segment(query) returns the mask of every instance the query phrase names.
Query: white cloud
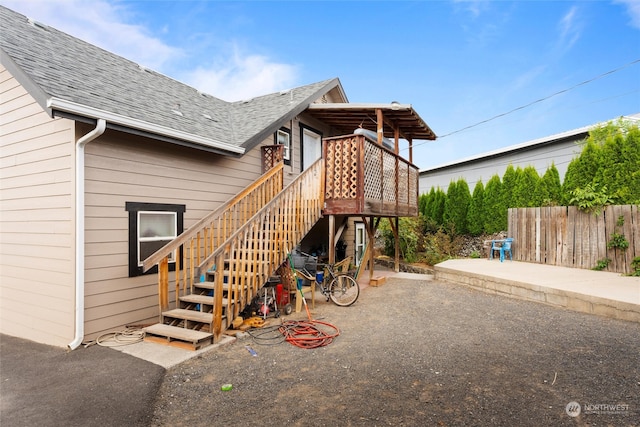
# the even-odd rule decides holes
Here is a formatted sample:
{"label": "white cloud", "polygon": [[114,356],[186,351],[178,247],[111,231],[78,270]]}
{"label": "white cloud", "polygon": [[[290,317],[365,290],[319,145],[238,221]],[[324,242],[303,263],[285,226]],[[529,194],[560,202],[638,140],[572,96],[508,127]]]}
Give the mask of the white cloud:
{"label": "white cloud", "polygon": [[[204,64],[200,58],[212,58],[206,52],[190,50],[193,46],[176,47],[168,44],[159,37],[167,34],[167,26],[153,30],[135,22],[141,19],[130,9],[120,3],[106,0],[0,0],[2,5],[42,23],[60,30],[152,69],[182,81],[216,97],[230,101],[243,99],[278,91],[295,85],[297,74],[295,66],[275,62],[265,56],[241,52],[236,47],[226,54],[227,48],[216,49],[218,57],[212,64]],[[214,45],[225,46],[234,42],[222,39]],[[207,49],[213,49],[210,43]]]}
{"label": "white cloud", "polygon": [[481,13],[487,10],[489,3],[487,0],[454,0],[453,3],[456,10],[461,10],[469,13],[474,19],[480,17]]}
{"label": "white cloud", "polygon": [[228,101],[236,101],[270,93],[289,88],[295,83],[297,75],[297,68],[291,65],[273,62],[263,55],[242,55],[236,50],[232,55],[215,61],[210,67],[199,67],[193,71],[185,73],[182,80],[204,92]]}
{"label": "white cloud", "polygon": [[562,18],[559,24],[560,34],[560,38],[558,41],[560,47],[564,50],[568,50],[577,42],[581,35],[582,26],[578,18],[578,8],[574,5]]}
{"label": "white cloud", "polygon": [[636,28],[640,29],[640,0],[618,0],[614,2],[616,3],[625,5],[627,9],[627,13],[628,13],[631,19],[631,25]]}

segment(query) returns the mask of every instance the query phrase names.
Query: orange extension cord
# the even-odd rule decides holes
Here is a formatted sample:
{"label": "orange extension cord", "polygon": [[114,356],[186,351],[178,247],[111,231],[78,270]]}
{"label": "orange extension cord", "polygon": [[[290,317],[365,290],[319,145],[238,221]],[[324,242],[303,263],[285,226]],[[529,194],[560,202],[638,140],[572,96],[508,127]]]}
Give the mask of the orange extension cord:
{"label": "orange extension cord", "polygon": [[[308,317],[308,321],[291,321],[283,322],[279,329],[286,341],[298,347],[308,349],[316,348],[328,345],[340,334],[339,329],[330,323],[313,320],[303,293],[301,289],[299,289],[300,294]],[[292,267],[294,264],[289,253],[289,262]],[[330,330],[330,333],[320,327],[321,324]],[[297,277],[295,269],[292,269],[294,277]]]}
{"label": "orange extension cord", "polygon": [[[316,348],[328,345],[340,334],[339,329],[335,326],[329,323],[310,319],[303,321],[288,321],[283,323],[279,329],[286,341],[298,347],[308,349]],[[326,327],[324,331],[322,326]]]}

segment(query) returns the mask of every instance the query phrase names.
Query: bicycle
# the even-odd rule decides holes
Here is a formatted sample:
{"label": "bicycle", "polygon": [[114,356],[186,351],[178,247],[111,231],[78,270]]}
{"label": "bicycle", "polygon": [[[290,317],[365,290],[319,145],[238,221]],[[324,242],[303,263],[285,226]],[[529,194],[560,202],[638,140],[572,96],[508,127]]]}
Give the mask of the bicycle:
{"label": "bicycle", "polygon": [[[345,307],[354,304],[359,296],[360,290],[359,285],[355,279],[350,275],[340,270],[351,261],[349,257],[335,264],[317,264],[316,257],[302,252],[298,252],[307,257],[302,267],[298,268],[292,260],[290,262],[296,276],[308,280],[312,283],[312,291],[316,290],[314,284],[318,284],[322,294],[326,297],[327,301],[331,300],[336,305]],[[315,263],[316,274],[311,273],[307,267],[310,266],[312,270]],[[318,268],[322,267],[322,271]]]}

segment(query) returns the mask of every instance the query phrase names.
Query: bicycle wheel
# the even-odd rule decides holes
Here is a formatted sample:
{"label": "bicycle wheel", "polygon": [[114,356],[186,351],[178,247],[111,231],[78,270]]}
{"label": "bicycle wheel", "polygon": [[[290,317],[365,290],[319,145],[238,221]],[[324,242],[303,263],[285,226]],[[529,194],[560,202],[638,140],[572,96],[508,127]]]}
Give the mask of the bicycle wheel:
{"label": "bicycle wheel", "polygon": [[342,274],[335,277],[331,282],[329,286],[329,295],[331,300],[338,306],[351,306],[358,298],[360,290],[358,283],[354,278],[346,274]]}

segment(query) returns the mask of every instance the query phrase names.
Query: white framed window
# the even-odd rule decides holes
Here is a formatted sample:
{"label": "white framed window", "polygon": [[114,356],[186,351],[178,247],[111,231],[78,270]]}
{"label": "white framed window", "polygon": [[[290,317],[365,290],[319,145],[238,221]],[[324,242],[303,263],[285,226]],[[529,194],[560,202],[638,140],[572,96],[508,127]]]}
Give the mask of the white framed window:
{"label": "white framed window", "polygon": [[363,257],[366,246],[366,235],[365,224],[362,222],[355,222],[355,246],[354,244],[355,251],[355,265],[359,266]]}
{"label": "white framed window", "polygon": [[[138,211],[138,251],[137,249],[138,266],[141,267],[144,260],[168,243],[177,237],[177,212],[145,211]],[[175,262],[175,252],[169,256],[169,262]]]}
{"label": "white framed window", "polygon": [[285,129],[279,129],[276,133],[276,144],[283,145],[283,159],[286,164],[290,164],[291,160],[291,134],[289,130]]}
{"label": "white framed window", "polygon": [[[142,265],[144,260],[182,233],[184,229],[183,223],[184,219],[185,205],[156,203],[126,202],[125,210],[129,212],[129,276],[132,277],[144,274],[157,272],[157,266],[146,272],[143,272]],[[169,270],[175,270],[175,259],[182,255],[174,253],[169,255]]]}

